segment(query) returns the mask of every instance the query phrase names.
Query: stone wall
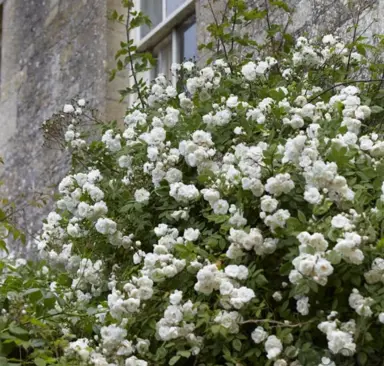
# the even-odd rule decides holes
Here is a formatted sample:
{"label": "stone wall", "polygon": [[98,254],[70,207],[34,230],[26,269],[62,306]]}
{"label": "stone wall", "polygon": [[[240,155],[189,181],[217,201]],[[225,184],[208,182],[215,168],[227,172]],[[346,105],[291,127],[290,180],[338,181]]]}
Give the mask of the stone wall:
{"label": "stone wall", "polygon": [[[54,113],[60,111],[65,103],[75,96],[80,96],[86,99],[99,110],[102,117],[106,119],[121,119],[124,115],[125,105],[117,104],[118,95],[110,94],[112,89],[123,85],[124,80],[123,76],[113,85],[108,84],[107,68],[113,67],[113,60],[109,57],[116,47],[116,43],[108,42],[114,32],[117,38],[122,36],[121,28],[110,24],[107,18],[108,6],[114,7],[119,5],[119,1],[105,0],[4,0],[3,42],[1,68],[0,129],[0,156],[4,157],[5,165],[0,174],[5,183],[1,190],[1,195],[14,199],[20,203],[32,198],[34,194],[41,192],[51,193],[68,170],[68,157],[66,153],[44,147],[42,134],[40,130],[41,123]],[[40,226],[39,221],[51,208],[52,204],[48,204],[43,210],[27,206],[19,219],[23,227],[33,232]]]}

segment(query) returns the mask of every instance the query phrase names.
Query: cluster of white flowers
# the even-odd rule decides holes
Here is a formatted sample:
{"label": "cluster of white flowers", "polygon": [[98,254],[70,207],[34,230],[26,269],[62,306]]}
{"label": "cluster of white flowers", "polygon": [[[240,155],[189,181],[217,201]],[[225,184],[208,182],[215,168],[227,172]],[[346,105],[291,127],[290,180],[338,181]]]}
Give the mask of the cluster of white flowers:
{"label": "cluster of white flowers", "polygon": [[275,59],[271,57],[267,57],[265,61],[259,61],[257,64],[251,61],[246,64],[242,67],[241,71],[245,79],[249,81],[253,81],[258,77],[264,76],[271,67],[277,63]]}
{"label": "cluster of white flowers", "polygon": [[166,78],[164,75],[161,74],[156,77],[155,82],[152,86],[151,89],[151,93],[148,98],[148,103],[150,106],[154,106],[159,103],[168,101],[169,99],[174,98],[177,94],[176,90]]}
{"label": "cluster of white flowers", "polygon": [[328,243],[322,234],[318,233],[310,234],[307,232],[302,232],[296,237],[300,243],[299,250],[300,254],[298,257],[294,258],[292,262],[295,269],[292,270],[289,276],[290,281],[294,284],[298,283],[305,277],[309,277],[321,285],[326,285],[329,276],[333,273],[334,269],[332,265],[325,257],[325,252],[328,247]]}
{"label": "cluster of white flowers", "polygon": [[99,260],[93,263],[90,259],[83,258],[80,263],[79,268],[77,271],[77,278],[73,280],[72,284],[72,288],[77,288],[84,289],[85,284],[90,284],[95,287],[102,285],[103,279],[101,275],[102,267],[102,262],[103,261]]}
{"label": "cluster of white flowers", "polygon": [[373,299],[369,297],[365,298],[361,295],[357,289],[354,289],[349,297],[349,303],[350,307],[354,309],[356,313],[362,316],[368,317],[372,316],[373,313],[370,307],[374,302],[374,300]]}
{"label": "cluster of white flowers", "polygon": [[191,352],[195,355],[199,353],[202,341],[202,337],[197,337],[193,332],[195,328],[195,324],[192,321],[198,311],[194,307],[193,303],[189,300],[183,304],[181,304],[182,296],[182,291],[177,290],[170,295],[170,304],[164,312],[163,318],[158,321],[156,325],[156,332],[159,338],[164,341],[169,341],[178,338],[185,338],[191,347]]}
{"label": "cluster of white flowers", "polygon": [[243,230],[239,230],[231,228],[229,238],[228,238],[231,243],[226,253],[227,257],[233,259],[239,258],[244,255],[244,250],[247,251],[254,250],[257,255],[271,254],[276,250],[278,239],[268,238],[263,238],[262,234],[259,229],[255,228],[250,229],[249,233]]}
{"label": "cluster of white flowers", "polygon": [[181,183],[173,183],[170,187],[170,196],[174,198],[176,201],[181,202],[186,202],[194,200],[198,198],[199,198],[200,194],[199,190],[192,184],[188,185]]}
{"label": "cluster of white flowers", "polygon": [[76,354],[80,359],[80,360],[84,362],[88,361],[89,358],[92,350],[90,346],[89,345],[89,340],[86,338],[80,338],[75,341],[69,343],[68,347],[66,349],[66,353],[70,355],[72,354]]}
{"label": "cluster of white flowers", "polygon": [[[86,147],[86,141],[81,138],[81,133],[77,130],[78,120],[72,117],[71,122],[68,126],[66,131],[64,135],[64,140],[74,149],[80,149]],[[66,104],[63,109],[63,112],[74,117],[81,115],[83,112],[83,107],[85,107],[86,103],[84,99],[81,99],[76,102],[77,105],[76,108],[71,104]]]}
{"label": "cluster of white flowers", "polygon": [[333,163],[326,163],[318,159],[312,166],[307,168],[306,172],[304,174],[308,188],[315,188],[319,191],[321,190],[328,195],[331,200],[337,201],[341,199],[352,201],[354,197],[354,192],[348,187],[346,179],[343,176],[337,175],[337,164]]}
{"label": "cluster of white flowers", "polygon": [[345,356],[351,357],[356,351],[356,345],[354,342],[353,336],[355,332],[356,326],[354,319],[344,323],[343,324],[336,320],[332,321],[324,321],[318,325],[319,330],[326,334],[328,342],[328,348],[334,355],[339,353]]}
{"label": "cluster of white flowers", "polygon": [[124,292],[120,291],[113,287],[112,293],[108,295],[108,304],[110,313],[113,318],[120,320],[125,316],[132,313],[139,311],[140,305],[142,300],[147,300],[151,298],[153,294],[153,281],[145,276],[139,278],[133,277],[131,281],[124,285]]}
{"label": "cluster of white flowers", "polygon": [[199,171],[199,169],[204,169],[209,163],[210,159],[214,156],[216,152],[213,146],[212,138],[210,133],[200,130],[196,130],[192,135],[192,140],[184,140],[180,142],[179,147],[180,154],[184,157],[185,161],[189,166],[193,167],[197,167]]}
{"label": "cluster of white flowers", "polygon": [[233,334],[237,334],[239,331],[239,323],[241,323],[243,319],[241,315],[237,311],[233,311],[229,312],[224,310],[225,311],[220,311],[214,319],[214,322],[219,324],[228,330],[229,333]]}
{"label": "cluster of white flowers", "polygon": [[362,263],[364,259],[364,254],[361,249],[359,249],[360,243],[361,245],[362,240],[361,236],[355,232],[345,232],[343,238],[338,238],[336,246],[335,244],[334,250],[341,255],[344,260],[350,263],[356,264],[357,265]]}
{"label": "cluster of white flowers", "polygon": [[243,286],[240,286],[236,280],[245,280],[248,276],[248,269],[244,266],[230,265],[225,268],[224,272],[219,270],[215,264],[209,264],[200,269],[197,274],[197,281],[194,287],[196,291],[200,292],[206,295],[210,295],[215,290],[219,290],[221,295],[221,304],[224,308],[229,309],[232,307],[239,309],[252,300],[256,296],[253,290]]}
{"label": "cluster of white flowers", "polygon": [[[136,353],[143,355],[148,352],[148,349],[150,344],[149,340],[138,338],[136,345],[126,339],[127,333],[125,329],[114,324],[107,326],[101,327],[100,332],[100,347],[96,347],[96,350],[92,347],[89,340],[85,338],[81,338],[69,343],[65,353],[67,357],[75,355],[81,365],[106,366],[119,364],[127,366],[148,366],[147,362],[138,358],[131,354]],[[110,363],[109,360],[116,363]],[[99,353],[100,349],[103,353]]]}
{"label": "cluster of white flowers", "polygon": [[[186,82],[186,87],[189,93],[194,94],[198,92],[206,93],[219,85],[221,80],[221,75],[218,71],[219,67],[217,66],[220,65],[216,62],[212,67],[209,66],[204,68],[199,71],[199,75],[194,77],[190,77]],[[182,65],[186,69],[190,69],[191,64],[187,62]],[[228,68],[224,68],[225,71]]]}
{"label": "cluster of white flowers", "polygon": [[374,284],[380,282],[384,283],[384,259],[379,257],[374,259],[371,266],[371,270],[370,270],[364,274],[366,280],[368,284]]}
{"label": "cluster of white flowers", "polygon": [[227,214],[229,207],[229,202],[223,199],[220,199],[220,192],[214,189],[210,188],[208,189],[204,189],[200,192],[202,193],[204,198],[210,205],[213,210],[214,213],[218,215],[223,215]]}
{"label": "cluster of white flowers", "polygon": [[120,134],[116,134],[114,137],[114,131],[112,130],[107,130],[103,136],[102,137],[102,142],[106,145],[107,149],[113,153],[119,151],[121,148],[121,144],[120,142],[121,138]]}
{"label": "cluster of white flowers", "polygon": [[275,176],[268,179],[265,186],[265,190],[276,197],[278,197],[282,194],[288,194],[295,187],[294,182],[289,178],[291,178],[289,174],[285,173],[286,174],[279,174]]}

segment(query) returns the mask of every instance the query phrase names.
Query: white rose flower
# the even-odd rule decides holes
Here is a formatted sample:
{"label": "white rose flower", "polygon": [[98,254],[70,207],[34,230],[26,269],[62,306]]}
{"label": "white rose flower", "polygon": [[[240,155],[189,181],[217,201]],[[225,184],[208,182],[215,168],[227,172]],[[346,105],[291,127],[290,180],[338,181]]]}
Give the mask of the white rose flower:
{"label": "white rose flower", "polygon": [[76,110],[75,109],[71,104],[66,104],[65,106],[64,104],[63,112],[66,113],[72,113]]}
{"label": "white rose flower", "polygon": [[309,311],[309,306],[310,308],[309,302],[309,298],[305,296],[297,300],[296,307],[297,311],[303,316],[308,315]]}
{"label": "white rose flower", "polygon": [[351,228],[351,224],[349,219],[344,216],[340,214],[337,215],[332,218],[332,219],[331,223],[334,228],[342,229],[344,230],[348,230]]}
{"label": "white rose flower", "polygon": [[282,342],[274,335],[270,335],[272,336],[269,336],[265,343],[265,350],[267,353],[267,358],[269,359],[273,359],[277,357],[282,353],[283,347]]}
{"label": "white rose flower", "polygon": [[136,190],[134,195],[136,202],[144,204],[147,204],[149,200],[150,196],[150,194],[146,189],[142,188],[137,190]]}
{"label": "white rose flower", "polygon": [[306,189],[304,193],[304,199],[308,202],[312,204],[319,204],[322,200],[323,196],[320,193],[317,188],[313,187],[309,187],[311,188]]}
{"label": "white rose flower", "polygon": [[384,324],[384,312],[381,312],[378,317],[380,323]]}
{"label": "white rose flower", "polygon": [[257,75],[256,72],[256,64],[253,62],[249,62],[243,66],[241,70],[242,73],[245,79],[249,81],[253,81],[255,80]]}
{"label": "white rose flower", "polygon": [[275,301],[280,302],[282,299],[283,298],[281,292],[279,291],[275,291],[277,292],[274,292],[272,296]]}
{"label": "white rose flower", "polygon": [[220,200],[215,201],[212,206],[214,213],[219,215],[223,215],[227,214],[229,207],[229,205],[227,201],[222,199],[218,199]]}
{"label": "white rose flower", "polygon": [[252,340],[257,344],[259,344],[264,341],[268,337],[268,333],[265,331],[263,327],[259,326],[251,333]]}
{"label": "white rose flower", "polygon": [[278,201],[270,196],[266,195],[261,197],[261,201],[260,206],[261,204],[261,210],[265,212],[271,213],[275,211],[276,210],[278,205]]}
{"label": "white rose flower", "polygon": [[187,241],[191,241],[191,242],[195,241],[199,238],[200,234],[200,231],[197,229],[189,228],[184,231],[184,237]]}

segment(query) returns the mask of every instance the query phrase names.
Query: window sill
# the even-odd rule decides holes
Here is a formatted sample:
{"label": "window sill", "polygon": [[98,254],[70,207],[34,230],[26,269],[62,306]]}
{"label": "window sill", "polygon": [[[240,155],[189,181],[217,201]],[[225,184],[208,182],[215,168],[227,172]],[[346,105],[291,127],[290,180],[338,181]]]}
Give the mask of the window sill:
{"label": "window sill", "polygon": [[159,24],[152,30],[142,39],[138,42],[137,51],[142,52],[150,49],[157,45],[159,42],[171,32],[173,28],[180,24],[181,21],[190,15],[194,13],[195,9],[195,0],[188,0],[179,8],[172,13],[166,20]]}

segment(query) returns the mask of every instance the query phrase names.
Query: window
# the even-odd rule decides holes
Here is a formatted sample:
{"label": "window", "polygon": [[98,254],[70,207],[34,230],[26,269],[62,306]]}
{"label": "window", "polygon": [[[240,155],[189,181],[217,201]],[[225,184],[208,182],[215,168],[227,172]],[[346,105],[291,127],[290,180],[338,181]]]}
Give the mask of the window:
{"label": "window", "polygon": [[176,84],[176,81],[170,70],[172,63],[179,63],[185,60],[195,60],[197,56],[196,23],[195,16],[195,0],[140,0],[140,10],[151,18],[152,27],[145,26],[141,26],[139,33],[138,51],[151,51],[156,59],[157,64],[151,75],[151,80],[159,73],[163,73]]}
{"label": "window", "polygon": [[151,28],[147,26],[142,26],[140,30],[140,38],[144,38],[150,31],[161,23],[166,22],[168,18],[172,16],[174,12],[176,13],[182,8],[184,4],[190,2],[186,0],[140,0],[140,9],[145,15],[149,16],[152,23]]}
{"label": "window", "polygon": [[180,50],[181,51],[180,56],[181,61],[186,60],[195,60],[197,57],[197,43],[196,36],[197,38],[196,29],[196,21],[194,16],[185,22],[182,26],[180,30],[180,41],[181,45]]}
{"label": "window", "polygon": [[[150,18],[150,19],[152,23],[152,28],[156,26],[163,21],[163,7],[162,0],[141,0],[140,4],[141,6],[141,11]],[[140,38],[142,38],[147,35],[150,31],[150,27],[149,27],[145,25],[140,28]]]}
{"label": "window", "polygon": [[164,74],[170,80],[172,77],[170,70],[170,66],[172,63],[172,36],[170,35],[163,40],[159,45],[155,47],[152,51],[157,61],[153,77],[154,77],[160,73]]}
{"label": "window", "polygon": [[167,0],[165,1],[166,11],[166,15],[169,16],[174,11],[182,5],[185,1],[186,0]]}

